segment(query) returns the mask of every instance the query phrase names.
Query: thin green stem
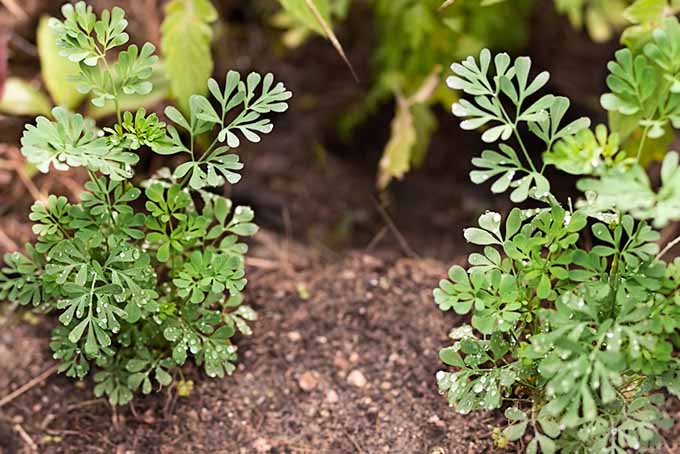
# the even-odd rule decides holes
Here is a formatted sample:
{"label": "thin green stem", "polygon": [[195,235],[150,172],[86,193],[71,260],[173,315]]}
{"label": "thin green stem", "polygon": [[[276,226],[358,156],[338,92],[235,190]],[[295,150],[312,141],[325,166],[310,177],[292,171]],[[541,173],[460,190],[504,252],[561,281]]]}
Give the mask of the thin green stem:
{"label": "thin green stem", "polygon": [[644,146],[650,126],[648,124],[644,129],[642,135],[638,148],[637,153],[636,160],[639,165],[640,162],[641,154],[644,147]]}
{"label": "thin green stem", "polygon": [[107,61],[105,53],[100,51],[100,53],[105,70],[107,73],[111,86],[112,94],[114,98],[114,106],[116,111],[116,115],[118,124],[122,124],[122,117],[118,97],[117,91],[113,74]]}
{"label": "thin green stem", "polygon": [[532,160],[531,159],[525,146],[518,131],[516,126],[513,126],[513,131],[521,148],[521,149],[533,172],[537,172],[537,170]]}
{"label": "thin green stem", "polygon": [[506,123],[512,125],[513,132],[519,144],[525,158],[529,164],[532,171],[536,173],[537,170],[531,158],[530,157],[517,128],[517,116],[514,122],[510,120],[510,118],[505,109],[499,101],[498,105],[506,121]]}
{"label": "thin green stem", "polygon": [[96,175],[92,170],[88,169],[88,173],[91,179],[97,186],[99,190],[105,197],[104,201],[106,205],[106,208],[112,223],[112,227],[114,227],[116,222],[115,221],[115,217],[113,213],[112,205],[109,194],[105,187],[103,187],[99,179]]}
{"label": "thin green stem", "polygon": [[48,210],[48,215],[49,217],[64,235],[66,238],[70,238],[70,236],[66,229],[60,223],[57,218],[55,218]]}
{"label": "thin green stem", "polygon": [[611,262],[610,269],[609,283],[611,291],[611,299],[610,316],[612,317],[616,316],[616,297],[620,285],[622,270],[620,266],[621,256],[627,249],[632,242],[636,240],[642,227],[642,223],[638,223],[634,234],[630,236],[622,248],[617,245],[617,250]]}
{"label": "thin green stem", "polygon": [[218,142],[218,138],[217,135],[203,154],[199,159],[198,162],[203,162],[210,158],[215,148],[215,146]]}

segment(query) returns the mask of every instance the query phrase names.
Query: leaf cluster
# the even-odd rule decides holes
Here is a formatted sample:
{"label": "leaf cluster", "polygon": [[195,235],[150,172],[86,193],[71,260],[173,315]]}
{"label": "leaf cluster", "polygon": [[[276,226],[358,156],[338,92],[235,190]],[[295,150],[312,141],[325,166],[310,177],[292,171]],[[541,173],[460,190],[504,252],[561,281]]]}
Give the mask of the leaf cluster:
{"label": "leaf cluster", "polygon": [[[253,310],[242,303],[246,283],[244,260],[248,247],[242,240],[257,233],[253,211],[211,191],[239,180],[242,166],[234,149],[244,141],[257,142],[273,129],[268,114],[285,111],[291,93],[272,76],[252,73],[243,81],[237,72],[229,72],[223,89],[214,79],[209,82],[210,99],[196,94],[190,98],[190,115],[186,117],[172,106],[165,108],[165,116],[175,125],[167,124],[154,113],[118,111],[118,122],[101,130],[91,120],[60,107],[52,111],[53,120],[38,116],[34,125],[27,125],[22,140],[22,154],[43,172],[81,167],[91,176],[77,202],[53,194],[32,206],[30,216],[37,242],[26,246],[26,252],[6,254],[0,273],[0,300],[7,299],[57,316],[60,325],[53,331],[51,346],[62,373],[79,379],[94,371],[95,395],[107,395],[112,404],[122,405],[130,401],[137,390],[146,393],[170,385],[177,370],[191,359],[213,378],[233,372],[237,349],[232,340],[235,333],[251,334],[249,323],[257,318]],[[109,67],[106,53],[128,41],[123,11],[117,8],[97,18],[85,2],[63,6],[64,21],[51,21],[64,56],[80,63],[79,83],[100,94],[100,99],[118,104],[119,96],[149,91],[149,66],[155,59],[152,45],[131,46],[118,54],[118,61]],[[165,155],[185,155],[187,159],[172,171],[166,170],[136,187],[133,169],[144,151]],[[202,151],[197,144],[200,136],[214,135],[213,143]]]}
{"label": "leaf cluster", "polygon": [[[657,447],[661,440],[659,431],[670,423],[663,410],[663,392],[678,395],[679,363],[674,352],[680,345],[678,261],[666,262],[659,248],[659,228],[679,219],[680,195],[677,191],[678,153],[668,152],[662,164],[660,189],[654,191],[644,167],[622,149],[618,133],[610,133],[603,124],[592,129],[586,117],[566,121],[569,101],[564,97],[537,94],[548,81],[548,73],[530,74],[530,60],[524,56],[516,59],[482,50],[478,60],[472,57],[453,65],[448,85],[469,95],[452,106],[454,114],[463,118],[462,129],[483,128],[482,141],[496,146],[473,160],[472,181],[479,184],[494,179],[491,190],[497,194],[509,190],[513,203],[531,202],[535,208],[513,208],[504,220],[500,213],[486,212],[479,217],[478,226],[464,230],[465,239],[481,248],[468,257],[469,267],[453,266],[433,294],[441,310],[470,316],[470,323],[451,330],[452,345],[439,351],[441,360],[453,368],[436,374],[440,390],[460,413],[503,408],[509,425],[493,436],[499,446],[514,442],[530,453],[626,452]],[[579,176],[578,188],[585,194],[575,205],[558,201],[544,172],[548,166]],[[670,90],[647,100],[649,113],[663,111],[674,95]],[[528,136],[541,145],[542,163],[527,145]],[[659,35],[653,47],[664,39]]]}

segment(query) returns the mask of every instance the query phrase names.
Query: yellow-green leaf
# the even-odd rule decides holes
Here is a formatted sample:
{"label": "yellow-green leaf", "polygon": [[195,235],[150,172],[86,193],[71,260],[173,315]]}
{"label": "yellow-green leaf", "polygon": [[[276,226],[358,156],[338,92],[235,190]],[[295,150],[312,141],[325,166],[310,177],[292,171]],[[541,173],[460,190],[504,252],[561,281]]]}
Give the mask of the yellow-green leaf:
{"label": "yellow-green leaf", "polygon": [[209,0],[172,0],[165,8],[166,15],[161,28],[161,51],[164,63],[165,72],[169,80],[172,96],[176,99],[181,110],[187,113],[189,97],[194,94],[207,94],[207,82],[213,71],[213,61],[211,51],[211,42],[213,34],[210,24],[217,20],[217,12]]}
{"label": "yellow-green leaf", "polygon": [[37,30],[36,40],[40,61],[42,78],[46,88],[55,103],[69,109],[74,109],[82,102],[84,95],[77,91],[75,83],[68,81],[68,76],[77,75],[79,72],[78,64],[73,62],[66,58],[59,55],[59,50],[56,45],[56,36],[54,30],[48,26],[49,17],[43,16],[40,20]]}
{"label": "yellow-green leaf", "polygon": [[28,115],[32,116],[39,115],[44,115],[49,116],[51,111],[52,105],[46,95],[26,81],[15,77],[11,77],[6,80],[2,97],[0,100],[0,111],[6,113],[14,115]]}
{"label": "yellow-green leaf", "polygon": [[402,99],[398,99],[398,106],[396,114],[392,121],[390,138],[385,148],[379,165],[378,186],[381,190],[385,188],[393,178],[401,179],[405,173],[409,170],[411,159],[411,152],[417,141],[417,137],[412,115],[407,102]]}
{"label": "yellow-green leaf", "polygon": [[441,68],[437,66],[414,93],[407,98],[396,93],[397,111],[391,125],[391,134],[379,164],[378,187],[382,191],[393,178],[400,179],[410,168],[411,164],[418,165],[422,160],[429,143],[430,136],[436,124],[436,120],[427,106],[439,84],[439,75]]}
{"label": "yellow-green leaf", "polygon": [[667,5],[667,0],[638,0],[624,10],[623,15],[625,19],[635,24],[657,21],[663,18]]}

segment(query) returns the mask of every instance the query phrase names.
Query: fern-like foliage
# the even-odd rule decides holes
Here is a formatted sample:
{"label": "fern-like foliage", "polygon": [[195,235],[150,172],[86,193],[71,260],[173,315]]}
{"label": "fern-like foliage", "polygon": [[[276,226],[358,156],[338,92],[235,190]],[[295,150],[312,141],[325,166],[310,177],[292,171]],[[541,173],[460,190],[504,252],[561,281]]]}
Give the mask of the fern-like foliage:
{"label": "fern-like foliage", "polygon": [[[468,257],[470,267],[453,266],[433,294],[439,308],[470,316],[470,324],[451,330],[452,345],[440,351],[440,359],[452,368],[436,374],[440,390],[459,413],[503,408],[509,425],[492,434],[499,447],[514,443],[528,453],[621,453],[654,449],[661,441],[660,430],[670,423],[663,410],[663,392],[680,396],[680,364],[675,353],[680,326],[677,293],[680,283],[680,261],[666,262],[662,257],[676,241],[659,251],[659,229],[680,218],[678,153],[667,152],[661,170],[661,188],[654,190],[639,158],[625,153],[618,136],[602,124],[591,130],[588,118],[564,121],[570,101],[560,96],[538,94],[549,78],[545,71],[532,77],[528,57],[494,56],[484,49],[479,56],[453,65],[449,86],[470,96],[453,105],[453,113],[463,118],[463,129],[483,128],[482,141],[496,145],[473,160],[472,182],[481,183],[494,179],[490,189],[497,194],[511,189],[511,201],[531,203],[534,208],[513,208],[504,220],[500,213],[486,212],[479,217],[478,226],[464,230],[465,239],[481,248]],[[632,57],[628,51],[618,51],[609,82],[612,93],[604,96],[602,103],[644,124],[646,134],[656,134],[655,129],[673,127],[674,83],[664,68],[673,60],[667,27],[678,23],[669,19],[646,47],[644,56]],[[582,177],[578,184],[585,196],[575,204],[562,202],[553,194],[545,171],[548,166]],[[525,146],[527,133],[543,141],[542,156]],[[657,80],[663,87],[648,85]]]}
{"label": "fern-like foliage", "polygon": [[[174,372],[192,358],[212,378],[232,373],[237,350],[231,339],[236,333],[251,334],[248,323],[256,318],[254,311],[241,303],[246,282],[244,262],[247,247],[242,238],[255,235],[254,212],[208,190],[239,181],[242,166],[234,149],[244,141],[257,142],[273,129],[268,114],[285,111],[291,94],[271,76],[252,73],[243,80],[237,72],[229,72],[223,89],[215,79],[208,82],[212,99],[192,95],[188,119],[173,107],[167,107],[164,114],[176,127],[141,109],[134,113],[117,109],[120,95],[143,94],[150,90],[150,66],[156,61],[151,44],[127,47],[112,62],[109,51],[128,42],[123,10],[116,8],[97,17],[84,2],[63,6],[64,20],[51,20],[62,55],[80,64],[80,74],[75,78],[82,90],[96,93],[93,103],[115,103],[118,121],[112,126],[99,130],[93,121],[59,107],[52,111],[53,120],[40,116],[34,125],[27,125],[22,140],[22,154],[43,172],[82,167],[91,175],[78,203],[54,195],[33,205],[30,215],[37,243],[26,246],[26,252],[5,255],[5,265],[0,271],[0,300],[8,299],[58,315],[59,327],[54,330],[51,345],[61,373],[81,379],[94,369],[95,395],[107,395],[112,404],[125,405],[139,389],[144,393],[172,384]],[[137,187],[132,183],[133,169],[141,154],[150,150],[161,155],[184,154],[187,159],[172,172],[166,171]],[[196,144],[199,135],[214,135],[213,143],[201,152]]]}

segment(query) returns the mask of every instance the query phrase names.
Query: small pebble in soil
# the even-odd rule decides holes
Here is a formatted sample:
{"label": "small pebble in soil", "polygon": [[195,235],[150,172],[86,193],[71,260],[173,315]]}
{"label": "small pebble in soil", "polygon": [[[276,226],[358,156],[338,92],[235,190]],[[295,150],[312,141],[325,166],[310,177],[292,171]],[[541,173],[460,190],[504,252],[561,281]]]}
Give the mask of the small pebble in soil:
{"label": "small pebble in soil", "polygon": [[325,399],[327,403],[333,404],[338,402],[339,401],[339,397],[336,391],[334,390],[329,390],[326,395]]}
{"label": "small pebble in soil", "polygon": [[383,261],[379,259],[372,256],[365,255],[363,256],[362,257],[362,262],[368,266],[370,267],[377,268],[381,267],[383,265]]}
{"label": "small pebble in soil", "polygon": [[253,444],[253,446],[258,453],[269,453],[272,448],[272,446],[267,439],[263,438],[257,438]]}
{"label": "small pebble in soil", "polygon": [[288,339],[292,342],[297,342],[301,340],[302,339],[302,335],[297,331],[292,331],[288,333]]}
{"label": "small pebble in soil", "polygon": [[445,423],[440,419],[438,415],[433,415],[428,419],[428,423],[430,423],[438,427],[442,427],[441,428],[445,427]]}
{"label": "small pebble in soil", "polygon": [[349,363],[341,354],[337,353],[336,352],[336,356],[334,358],[333,363],[336,368],[342,371],[348,369],[349,367]]}
{"label": "small pebble in soil", "polygon": [[351,371],[347,377],[347,382],[351,385],[359,388],[363,388],[368,384],[367,380],[361,371],[356,369]]}
{"label": "small pebble in soil", "polygon": [[298,381],[299,387],[304,391],[308,392],[314,390],[318,385],[318,378],[316,373],[311,371],[306,371],[299,376]]}
{"label": "small pebble in soil", "polygon": [[388,363],[391,363],[404,364],[404,362],[403,360],[398,353],[394,352],[395,353],[391,353],[388,358]]}
{"label": "small pebble in soil", "polygon": [[344,270],[343,272],[342,270],[340,277],[345,280],[353,280],[356,278],[356,274],[353,272],[349,270]]}

